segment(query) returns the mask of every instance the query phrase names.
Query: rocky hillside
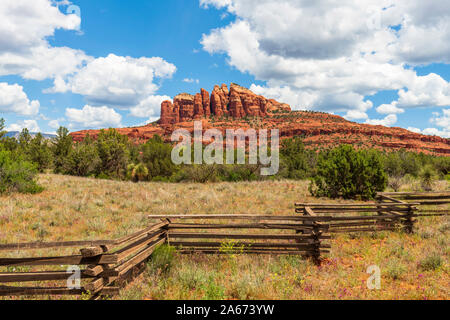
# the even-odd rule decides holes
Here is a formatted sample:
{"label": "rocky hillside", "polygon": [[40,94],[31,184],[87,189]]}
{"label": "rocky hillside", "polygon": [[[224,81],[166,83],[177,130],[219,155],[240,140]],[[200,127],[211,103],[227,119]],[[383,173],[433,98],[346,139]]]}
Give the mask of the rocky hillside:
{"label": "rocky hillside", "polygon": [[[404,149],[410,151],[442,155],[450,155],[450,139],[414,133],[402,128],[391,128],[350,122],[339,116],[324,113],[300,111],[291,111],[290,106],[255,94],[252,91],[232,83],[229,90],[225,84],[221,86],[215,86],[211,95],[204,89],[195,95],[184,93],[176,96],[173,101],[164,101],[161,106],[161,120],[143,127],[117,129],[122,133],[129,136],[133,141],[144,142],[157,133],[169,142],[171,134],[175,129],[182,128],[193,131],[193,120],[202,120],[204,130],[215,128],[224,131],[233,128],[256,128],[279,129],[282,138],[302,136],[307,147],[320,149],[343,144],[351,144],[360,148],[368,147],[387,150],[393,150]],[[90,130],[71,133],[75,141],[81,141],[87,133],[94,137],[98,136],[99,130]]]}

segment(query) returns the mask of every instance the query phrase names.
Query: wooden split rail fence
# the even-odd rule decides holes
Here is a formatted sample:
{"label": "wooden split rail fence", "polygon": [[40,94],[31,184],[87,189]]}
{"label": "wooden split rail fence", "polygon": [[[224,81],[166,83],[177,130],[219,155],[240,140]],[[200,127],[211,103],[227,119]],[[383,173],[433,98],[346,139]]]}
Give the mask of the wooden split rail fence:
{"label": "wooden split rail fence", "polygon": [[[0,252],[11,252],[20,253],[21,257],[0,257],[0,268],[7,269],[7,272],[0,272],[0,296],[12,296],[80,295],[85,294],[94,299],[117,294],[123,285],[144,270],[146,261],[150,258],[157,246],[167,243],[177,248],[181,254],[272,254],[301,255],[312,258],[316,263],[320,263],[321,254],[328,253],[331,246],[327,242],[333,233],[354,232],[374,232],[388,230],[403,230],[412,233],[416,217],[448,214],[448,210],[443,209],[424,210],[433,214],[417,214],[418,206],[442,205],[450,203],[450,192],[429,194],[405,193],[400,194],[380,193],[377,202],[367,204],[323,204],[301,203],[294,204],[296,215],[277,216],[270,215],[152,215],[148,218],[162,220],[140,231],[116,240],[12,244],[0,244]],[[31,250],[45,250],[81,247],[77,255],[38,257],[22,257],[24,251]],[[79,266],[81,282],[79,287],[74,288],[67,283],[74,273],[59,269],[64,266]],[[21,285],[31,282],[38,286],[30,287]],[[39,287],[42,283],[48,283],[48,286]],[[39,267],[47,270],[35,271]]]}
{"label": "wooden split rail fence", "polygon": [[[165,242],[167,238],[168,222],[161,222],[133,234],[114,241],[84,241],[14,244],[0,245],[0,252],[13,251],[21,253],[26,250],[34,250],[72,248],[80,247],[80,254],[67,256],[33,257],[6,258],[0,257],[0,267],[7,267],[8,271],[0,273],[0,296],[63,295],[78,295],[87,294],[94,299],[101,296],[117,294],[121,285],[128,279],[132,278],[142,271],[145,263],[157,246]],[[68,286],[66,282],[74,276],[73,270],[69,271],[65,270],[55,271],[58,266],[79,266],[82,285],[78,287]],[[14,283],[30,283],[63,283],[56,286],[33,287],[2,285]],[[46,271],[21,271],[24,267],[29,268],[46,267]]]}
{"label": "wooden split rail fence", "polygon": [[[155,216],[150,218],[165,218],[169,220],[168,243],[176,248],[180,253],[225,254],[273,254],[302,255],[311,257],[318,263],[321,254],[329,251],[330,245],[323,241],[331,238],[328,232],[328,227],[315,222],[315,218],[298,216],[248,215],[185,215]],[[312,224],[303,223],[306,221]]]}

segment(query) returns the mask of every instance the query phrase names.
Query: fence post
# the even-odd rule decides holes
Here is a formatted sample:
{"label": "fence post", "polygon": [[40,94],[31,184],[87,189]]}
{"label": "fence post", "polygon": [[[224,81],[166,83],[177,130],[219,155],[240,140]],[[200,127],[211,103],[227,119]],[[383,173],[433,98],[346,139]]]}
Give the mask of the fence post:
{"label": "fence post", "polygon": [[[309,242],[313,249],[310,255],[316,265],[320,265],[321,262],[320,257],[320,252],[321,242],[320,237],[322,233],[320,229],[321,225],[318,221],[313,220],[309,221],[305,221],[303,222],[305,226],[312,227],[308,230],[304,230],[304,234],[310,235],[311,239]],[[315,217],[316,215],[310,207],[305,206],[304,211],[304,216]]]}
{"label": "fence post", "polygon": [[316,265],[320,265],[321,264],[320,253],[321,242],[320,237],[322,233],[319,228],[320,226],[318,222],[314,221],[313,224],[313,228],[312,235],[314,250],[312,256],[313,260]]}
{"label": "fence post", "polygon": [[413,218],[414,214],[414,210],[412,206],[413,205],[408,205],[408,211],[406,215],[405,216],[406,218],[404,223],[405,227],[405,231],[408,233],[413,233],[414,231],[414,222],[415,222]]}

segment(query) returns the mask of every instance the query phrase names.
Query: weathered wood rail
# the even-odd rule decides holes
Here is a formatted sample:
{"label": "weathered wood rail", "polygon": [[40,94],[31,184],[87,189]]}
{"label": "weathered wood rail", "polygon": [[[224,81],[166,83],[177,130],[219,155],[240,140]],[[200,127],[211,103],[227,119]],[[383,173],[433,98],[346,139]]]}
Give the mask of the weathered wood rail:
{"label": "weathered wood rail", "polygon": [[414,213],[417,209],[414,203],[385,203],[380,202],[376,203],[356,204],[315,204],[295,203],[295,213],[300,214],[318,219],[329,217],[328,226],[328,232],[333,233],[360,232],[370,232],[404,230],[408,232],[412,232],[414,223]]}
{"label": "weathered wood rail", "polygon": [[[393,192],[389,193],[389,192],[378,193],[378,199],[384,202],[409,203],[413,202],[417,204],[419,213],[415,216],[421,217],[425,216],[442,216],[450,214],[450,191],[442,191],[440,192]],[[436,207],[431,209],[430,206]]]}
{"label": "weathered wood rail", "polygon": [[[0,267],[7,267],[12,271],[0,273],[0,284],[23,283],[33,282],[37,284],[44,282],[58,283],[66,282],[57,286],[33,287],[4,285],[0,285],[0,296],[41,295],[90,295],[93,300],[101,296],[117,294],[122,284],[143,270],[145,261],[149,258],[157,246],[167,241],[168,222],[164,221],[153,225],[145,229],[114,241],[81,241],[40,243],[6,244],[0,245],[0,251],[16,251],[20,252],[27,250],[81,247],[79,255],[42,257],[8,258],[0,257]],[[16,267],[19,271],[24,266],[28,267],[69,266],[80,266],[80,286],[75,288],[67,285],[67,282],[74,274],[65,270],[59,271],[50,270],[44,271],[31,271],[27,272],[15,271]]]}

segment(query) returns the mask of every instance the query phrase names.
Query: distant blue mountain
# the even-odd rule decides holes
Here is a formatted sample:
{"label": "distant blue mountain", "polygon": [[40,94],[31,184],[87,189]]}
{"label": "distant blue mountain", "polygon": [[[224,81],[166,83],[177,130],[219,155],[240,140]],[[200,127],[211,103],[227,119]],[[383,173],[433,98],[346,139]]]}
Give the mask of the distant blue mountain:
{"label": "distant blue mountain", "polygon": [[[5,136],[10,137],[16,137],[14,138],[18,139],[20,135],[20,132],[18,131],[9,131],[11,132],[7,132]],[[55,138],[57,136],[53,134],[49,134],[41,133],[42,134],[44,138],[49,139]],[[29,134],[32,136],[33,137],[38,134],[34,132]]]}

